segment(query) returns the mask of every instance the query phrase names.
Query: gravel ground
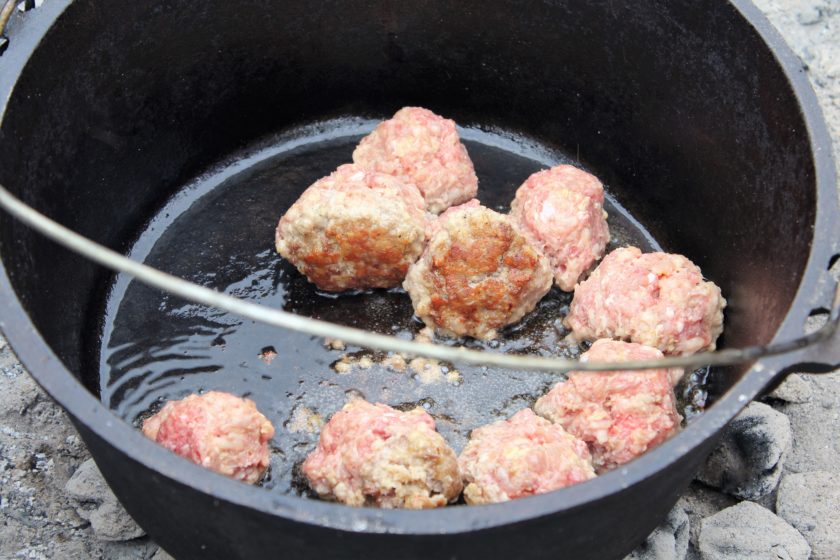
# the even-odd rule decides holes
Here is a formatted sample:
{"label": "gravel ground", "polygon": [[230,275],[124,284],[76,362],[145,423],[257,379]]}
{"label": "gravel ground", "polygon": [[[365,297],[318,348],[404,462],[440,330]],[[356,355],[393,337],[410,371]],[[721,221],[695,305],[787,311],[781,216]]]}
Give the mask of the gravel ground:
{"label": "gravel ground", "polygon": [[[668,518],[631,557],[654,560],[755,558],[840,559],[840,440],[833,435],[840,426],[840,372],[822,376],[793,376],[763,403],[753,403],[730,428],[722,443]],[[141,533],[109,492],[64,413],[45,396],[20,366],[4,339],[0,338],[0,482],[0,558],[40,559],[44,558],[167,559],[167,555]],[[836,160],[840,157],[840,0],[755,0],[805,64],[826,117],[835,145]]]}

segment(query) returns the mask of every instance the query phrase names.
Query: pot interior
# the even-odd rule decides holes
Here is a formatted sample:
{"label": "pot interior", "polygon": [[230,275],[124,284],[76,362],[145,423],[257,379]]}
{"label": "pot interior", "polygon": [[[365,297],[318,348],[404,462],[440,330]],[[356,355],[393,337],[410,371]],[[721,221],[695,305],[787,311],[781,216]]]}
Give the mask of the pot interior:
{"label": "pot interior", "polygon": [[[84,235],[173,272],[234,293],[330,319],[414,333],[406,296],[386,292],[325,302],[273,254],[273,224],[304,187],[348,159],[358,135],[406,104],[427,107],[462,124],[481,180],[481,200],[504,210],[521,180],[544,165],[566,160],[591,170],[609,187],[614,244],[632,243],[687,255],[721,288],[728,301],[723,348],[769,342],[788,312],[811,249],[817,193],[809,140],[795,96],[771,52],[728,4],[685,1],[639,5],[634,2],[540,3],[523,10],[517,2],[425,2],[409,7],[389,2],[185,2],[165,7],[137,2],[70,6],[37,46],[8,101],[0,130],[0,181],[33,206]],[[356,388],[329,368],[335,357],[318,342],[290,333],[244,330],[249,346],[237,346],[223,336],[227,319],[120,280],[4,216],[0,225],[0,257],[17,296],[40,334],[73,374],[130,421],[164,395],[178,395],[214,383],[239,387],[243,370],[253,393],[282,391],[286,421],[295,410],[297,374],[275,382],[285,366],[298,367],[296,348],[308,348],[323,376],[302,381],[306,395],[337,395]],[[494,385],[485,387],[474,421],[486,420],[486,410],[503,415],[550,385],[549,377],[514,375],[500,383],[508,400],[490,408]],[[382,398],[392,404],[453,401],[453,384],[412,381],[411,389]],[[547,353],[555,342],[549,317],[569,301],[554,291],[537,315],[539,327],[510,340],[538,340]],[[710,373],[711,399],[741,378],[744,368]],[[155,365],[160,356],[187,351],[181,368]],[[216,369],[196,356],[225,352],[225,370]],[[259,353],[271,346],[281,355],[262,371]],[[483,383],[481,371],[464,371],[462,383]],[[191,333],[178,332],[177,314],[190,319]],[[170,389],[151,391],[143,382],[151,377]],[[121,384],[124,370],[148,374]],[[246,172],[232,173],[231,164],[249,160]],[[389,391],[380,376],[368,391]],[[320,386],[326,375],[335,378],[336,388]],[[527,390],[511,393],[513,383],[524,383]]]}
{"label": "pot interior", "polygon": [[[201,306],[131,281],[129,277],[117,277],[105,303],[101,334],[92,332],[87,344],[101,346],[89,354],[100,359],[83,370],[100,375],[85,381],[98,389],[103,402],[128,422],[139,423],[164,402],[211,389],[246,396],[283,432],[274,439],[270,473],[261,485],[279,492],[309,494],[297,468],[317,443],[320,425],[349,399],[360,397],[405,409],[422,406],[437,420],[438,429],[458,453],[474,428],[508,417],[533,403],[562,377],[556,374],[509,370],[423,360],[351,346],[329,347],[324,340],[301,333],[288,332]],[[152,219],[130,251],[132,258],[205,286],[272,307],[349,326],[410,339],[420,336],[423,323],[415,318],[408,295],[400,288],[335,295],[320,292],[274,251],[272,244],[275,223],[308,185],[350,159],[361,132],[369,132],[376,122],[342,119],[297,131],[268,149],[220,168],[179,191]],[[481,184],[478,198],[488,207],[507,213],[516,188],[532,172],[570,159],[500,135],[473,129],[462,131]],[[549,356],[577,357],[583,348],[568,340],[562,323],[572,296],[555,288],[541,301],[536,311],[491,341],[439,338],[437,342],[490,351]],[[613,200],[607,200],[612,239],[609,249],[630,244],[648,250],[662,249],[646,230]],[[678,388],[681,412],[690,420],[703,409],[707,371],[707,367],[686,376]]]}

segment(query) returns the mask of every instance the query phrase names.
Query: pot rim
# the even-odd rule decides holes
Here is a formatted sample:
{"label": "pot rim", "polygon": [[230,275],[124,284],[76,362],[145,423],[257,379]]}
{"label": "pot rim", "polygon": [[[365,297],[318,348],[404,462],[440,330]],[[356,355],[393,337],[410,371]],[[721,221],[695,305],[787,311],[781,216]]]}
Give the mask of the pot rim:
{"label": "pot rim", "polygon": [[[54,354],[25,313],[0,260],[0,329],[33,379],[78,422],[120,452],[147,467],[186,486],[230,503],[296,522],[356,533],[426,535],[457,534],[521,522],[567,511],[622,491],[672,465],[687,453],[716,435],[731,419],[777,377],[777,373],[790,364],[785,362],[784,356],[759,360],[714,404],[677,435],[634,461],[589,481],[552,492],[499,504],[416,511],[350,507],[338,504],[278,494],[237,482],[191,463],[145,438],[134,426],[118,417],[91,394]],[[819,105],[801,63],[765,17],[749,0],[729,0],[731,5],[750,24],[773,53],[800,106],[808,135],[815,168],[817,204],[813,243],[803,276],[786,316],[772,340],[776,342],[800,336],[816,290],[828,264],[835,239],[818,238],[816,232],[829,231],[838,206],[831,141]],[[0,74],[0,98],[6,101],[0,109],[0,124],[19,76],[44,35],[70,4],[71,0],[55,0],[26,16],[18,25],[13,43],[1,59],[10,69]]]}

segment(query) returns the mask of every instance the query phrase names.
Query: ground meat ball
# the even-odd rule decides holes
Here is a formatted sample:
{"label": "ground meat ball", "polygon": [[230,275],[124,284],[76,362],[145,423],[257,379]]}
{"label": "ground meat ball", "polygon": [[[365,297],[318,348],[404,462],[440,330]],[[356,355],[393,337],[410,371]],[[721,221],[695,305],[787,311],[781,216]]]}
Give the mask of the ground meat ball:
{"label": "ground meat ball", "polygon": [[350,402],[332,417],[322,430],[317,449],[310,454],[303,463],[302,470],[310,485],[322,498],[339,501],[352,506],[375,506],[387,508],[430,508],[443,506],[457,498],[462,486],[455,453],[435,429],[435,422],[422,408],[401,412],[383,404],[372,404],[359,399]]}
{"label": "ground meat ball", "polygon": [[586,281],[582,282],[577,288],[565,323],[579,339],[613,338],[635,342],[655,347],[670,355],[692,354],[701,350],[714,350],[716,340],[723,328],[723,309],[726,304],[718,287],[711,282],[705,282],[699,268],[684,256],[657,252],[644,254],[635,247],[619,248],[607,255]]}
{"label": "ground meat ball", "polygon": [[[570,372],[568,381],[560,383],[536,402],[535,411],[540,415],[562,426],[570,433],[584,440],[589,446],[596,471],[600,473],[627,462],[659,444],[679,430],[681,417],[677,411],[672,384],[675,372],[665,369],[653,370],[597,372]],[[631,343],[602,339],[595,342],[581,358],[594,362],[609,362],[663,358],[662,353],[657,349]]]}
{"label": "ground meat ball", "polygon": [[321,289],[329,291],[341,291],[350,289],[387,288],[398,286],[404,278],[408,268],[421,254],[425,240],[425,219],[424,202],[417,188],[389,175],[366,170],[354,165],[342,165],[335,172],[311,185],[281,218],[276,231],[276,250],[297,267],[300,272]]}
{"label": "ground meat ball", "polygon": [[551,265],[557,285],[564,291],[572,291],[581,276],[603,255],[610,236],[606,220],[608,214],[603,210],[604,192],[600,181],[590,174],[570,165],[561,165],[531,175],[517,191],[511,207],[510,218],[534,245],[546,255]]}
{"label": "ground meat ball", "polygon": [[525,496],[543,493],[590,479],[595,476],[586,444],[568,433],[563,428],[535,415],[529,408],[520,411],[508,420],[496,422],[473,431],[470,440],[458,460],[465,484],[464,497],[468,504],[481,504],[507,501]]}
{"label": "ground meat ball", "polygon": [[274,428],[267,418],[259,412],[252,401],[221,392],[212,391],[200,396],[191,395],[179,401],[170,401],[156,414],[146,419],[142,428],[144,435],[177,454],[195,463],[232,478],[252,484],[257,482],[262,477],[269,465],[268,441],[274,436]]}
{"label": "ground meat ball", "polygon": [[429,212],[438,213],[453,205],[465,202],[477,195],[477,180],[472,163],[457,133],[454,121],[443,118],[426,109],[417,107],[405,107],[396,113],[392,119],[384,121],[370,134],[362,139],[353,154],[354,163],[398,177],[417,186],[423,195]]}
{"label": "ground meat ball", "polygon": [[409,270],[404,285],[410,296],[416,313],[428,326],[446,335],[491,339],[497,337],[497,329],[516,322],[529,312],[550,288],[552,279],[547,260],[514,228],[507,217],[479,205],[477,200],[445,211],[430,227],[430,239],[422,256]]}

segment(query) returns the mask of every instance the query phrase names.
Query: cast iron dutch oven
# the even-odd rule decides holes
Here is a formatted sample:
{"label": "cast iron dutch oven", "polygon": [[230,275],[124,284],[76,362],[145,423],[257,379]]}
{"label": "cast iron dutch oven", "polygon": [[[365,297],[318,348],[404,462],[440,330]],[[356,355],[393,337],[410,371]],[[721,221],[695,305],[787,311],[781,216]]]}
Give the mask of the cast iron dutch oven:
{"label": "cast iron dutch oven", "polygon": [[[442,1],[324,1],[78,2],[48,0],[41,8],[13,16],[0,63],[0,182],[29,205],[101,244],[126,252],[135,234],[178,187],[227,156],[274,132],[346,114],[384,118],[403,105],[423,105],[472,127],[512,131],[576,156],[603,178],[616,198],[670,251],[689,255],[729,298],[724,346],[734,348],[796,339],[809,315],[829,310],[833,285],[827,272],[838,253],[838,207],[829,137],[801,65],[757,10],[744,0]],[[87,386],[85,334],[98,328],[95,316],[111,274],[2,213],[0,225],[0,326],[31,374],[67,410],[113,490],[147,533],[177,558],[598,558],[620,558],[641,542],[671,508],[734,414],[791,370],[825,371],[839,362],[837,344],[830,341],[741,367],[714,369],[709,384],[711,406],[678,435],[644,456],[597,479],[552,493],[492,506],[455,506],[434,511],[390,511],[348,507],[249,487],[196,467],[143,438],[135,427],[114,415]]]}

